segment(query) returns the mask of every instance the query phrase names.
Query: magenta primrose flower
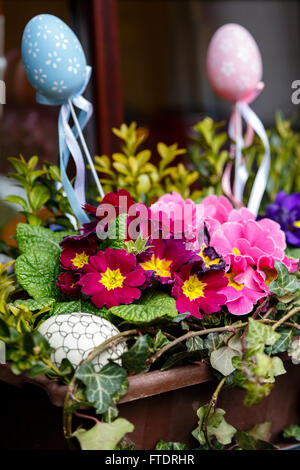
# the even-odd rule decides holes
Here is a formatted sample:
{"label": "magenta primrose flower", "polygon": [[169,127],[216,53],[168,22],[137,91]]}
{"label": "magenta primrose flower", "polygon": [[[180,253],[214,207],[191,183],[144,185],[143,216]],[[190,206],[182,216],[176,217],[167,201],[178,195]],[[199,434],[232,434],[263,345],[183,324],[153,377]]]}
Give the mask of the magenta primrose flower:
{"label": "magenta primrose flower", "polygon": [[77,236],[69,236],[63,239],[61,243],[62,251],[60,256],[60,260],[62,268],[68,270],[76,271],[78,272],[83,271],[84,267],[88,264],[89,258],[91,255],[95,255],[98,251],[97,246],[97,236],[92,234],[87,236],[83,235]]}
{"label": "magenta primrose flower", "polygon": [[72,297],[77,297],[80,292],[80,286],[78,282],[80,279],[80,274],[72,271],[67,271],[59,274],[58,279],[57,286],[63,293]]}
{"label": "magenta primrose flower", "polygon": [[172,295],[176,300],[176,307],[179,313],[188,313],[201,319],[203,317],[202,313],[209,314],[219,311],[221,306],[226,304],[226,296],[222,293],[222,289],[226,287],[228,283],[228,279],[224,276],[224,271],[213,271],[202,273],[197,272],[197,270],[193,269],[195,265],[188,263],[187,265],[183,266],[179,273],[175,275],[175,282],[172,291]]}
{"label": "magenta primrose flower", "polygon": [[87,295],[91,296],[91,301],[99,308],[105,306],[108,308],[122,304],[129,304],[140,297],[141,293],[140,287],[145,283],[145,274],[141,268],[136,264],[136,257],[132,254],[128,254],[125,249],[116,249],[108,248],[104,251],[99,251],[96,256],[91,256],[85,269],[85,273],[81,278],[79,282],[82,287],[82,292]]}
{"label": "magenta primrose flower", "polygon": [[183,264],[189,261],[195,256],[195,252],[186,248],[186,244],[182,240],[170,239],[162,240],[164,239],[157,239],[153,240],[150,240],[150,247],[145,254],[140,257],[145,259],[140,262],[141,268],[146,271],[148,275],[158,280],[163,284],[171,283],[174,279],[174,273],[178,271]]}

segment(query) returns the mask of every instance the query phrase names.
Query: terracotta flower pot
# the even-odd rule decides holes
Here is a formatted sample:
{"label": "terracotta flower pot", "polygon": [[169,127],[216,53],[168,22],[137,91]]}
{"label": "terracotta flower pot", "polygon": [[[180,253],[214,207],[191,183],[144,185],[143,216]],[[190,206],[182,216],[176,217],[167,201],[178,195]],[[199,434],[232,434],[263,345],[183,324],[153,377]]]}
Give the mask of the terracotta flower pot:
{"label": "terracotta flower pot", "polygon": [[[210,399],[216,384],[207,364],[177,367],[164,372],[158,371],[137,375],[129,378],[130,385],[127,395],[121,399],[119,406],[120,416],[124,417],[134,424],[136,430],[127,436],[135,445],[137,449],[153,449],[160,439],[185,443],[191,448],[196,444],[190,433],[197,425],[196,410]],[[261,403],[250,408],[243,407],[244,392],[236,388],[221,392],[217,406],[226,409],[226,420],[238,429],[246,430],[258,423],[272,420],[272,442],[280,443],[282,430],[291,424],[300,424],[300,392],[299,369],[288,360],[285,365],[287,373],[277,378],[274,388],[269,396],[263,399]],[[24,375],[14,376],[7,365],[1,365],[0,370],[0,380],[12,385],[19,386],[30,383],[42,387],[48,394],[51,404],[43,399],[34,397],[34,387],[23,387],[27,390],[26,397],[23,391],[19,393],[24,406],[31,408],[27,400],[33,399],[32,408],[27,425],[36,437],[40,447],[30,439],[32,448],[62,449],[67,447],[61,429],[61,411],[52,406],[62,407],[67,388],[43,376],[32,379]],[[5,400],[8,410],[15,407],[14,399],[8,389]],[[15,422],[14,432],[23,432]],[[6,429],[5,420],[2,415],[2,429]],[[32,421],[38,424],[33,432]],[[23,436],[23,444],[29,437]],[[15,441],[16,437],[13,435],[9,437]],[[49,432],[53,440],[49,442]],[[13,418],[10,413],[8,419]],[[2,388],[0,383],[0,394]]]}

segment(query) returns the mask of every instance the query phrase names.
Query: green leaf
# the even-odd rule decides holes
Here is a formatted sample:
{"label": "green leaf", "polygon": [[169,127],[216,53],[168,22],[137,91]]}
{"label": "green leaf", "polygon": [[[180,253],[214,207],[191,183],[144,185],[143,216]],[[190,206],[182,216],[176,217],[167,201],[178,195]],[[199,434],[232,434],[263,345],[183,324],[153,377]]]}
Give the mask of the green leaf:
{"label": "green leaf", "polygon": [[64,376],[69,376],[70,378],[73,376],[74,372],[74,367],[70,361],[66,358],[63,358],[61,364],[59,368],[60,373]]}
{"label": "green leaf", "polygon": [[269,441],[271,434],[272,423],[273,422],[270,421],[258,424],[257,424],[247,432],[248,434],[249,435],[257,439],[265,441]]}
{"label": "green leaf", "polygon": [[235,369],[235,368],[232,362],[233,357],[238,356],[237,351],[225,346],[211,352],[210,359],[211,366],[215,369],[219,371],[222,375],[227,376],[231,374]]}
{"label": "green leaf", "polygon": [[150,245],[146,246],[147,242],[148,242],[148,238],[143,238],[140,236],[135,240],[131,240],[124,242],[125,248],[126,249],[128,253],[133,253],[136,255],[145,251],[150,248]]}
{"label": "green leaf", "polygon": [[122,213],[115,219],[110,223],[106,234],[106,238],[102,241],[103,248],[110,247],[114,249],[124,249],[124,240],[126,239],[127,225],[127,219],[128,215],[126,213]]}
{"label": "green leaf", "polygon": [[174,319],[173,317],[172,322],[176,323],[180,323],[182,321],[186,318],[188,313],[183,313],[185,314],[178,314]]}
{"label": "green leaf", "polygon": [[42,298],[57,298],[58,292],[56,285],[60,267],[58,254],[55,255],[52,253],[42,249],[36,249],[31,252],[29,252],[18,257],[15,264],[15,273],[18,281],[21,285],[28,293],[32,297],[36,300],[40,300]]}
{"label": "green leaf", "polygon": [[138,373],[148,370],[148,366],[146,364],[146,360],[153,352],[153,339],[148,335],[144,335],[139,337],[133,346],[127,351],[123,354],[121,358],[123,367],[129,372],[133,372]]}
{"label": "green leaf", "polygon": [[55,302],[52,306],[48,316],[53,316],[55,315],[69,313],[78,312],[82,312],[91,313],[107,319],[111,318],[108,309],[104,308],[98,308],[89,301],[85,300],[78,299],[73,301],[65,302]]}
{"label": "green leaf", "polygon": [[38,211],[49,199],[50,199],[51,195],[50,191],[46,186],[40,185],[36,185],[29,194],[29,202],[34,212]]}
{"label": "green leaf", "polygon": [[275,268],[277,271],[277,278],[269,284],[269,288],[271,292],[280,297],[285,295],[287,293],[292,293],[296,292],[299,288],[299,283],[296,276],[289,274],[288,268],[282,263],[275,261]]}
{"label": "green leaf", "polygon": [[263,440],[257,439],[251,435],[245,432],[239,431],[237,431],[237,442],[238,444],[241,449],[246,450],[258,450],[277,449],[278,447],[271,443]]}
{"label": "green leaf", "polygon": [[27,203],[24,198],[23,198],[19,196],[12,195],[5,198],[5,201],[11,202],[20,205],[26,211],[28,207],[27,208]]}
{"label": "green leaf", "polygon": [[224,342],[224,340],[226,336],[226,334],[222,333],[209,333],[205,339],[204,341],[204,345],[209,351],[210,352],[214,350],[219,348]]}
{"label": "green leaf", "polygon": [[300,257],[300,248],[296,248],[291,246],[288,246],[286,250],[286,255],[288,258],[299,259]]}
{"label": "green leaf", "polygon": [[186,450],[189,448],[184,444],[176,442],[167,442],[163,440],[161,440],[156,444],[155,449],[156,450],[174,450],[172,451],[179,450]]}
{"label": "green leaf", "polygon": [[29,377],[36,377],[40,375],[46,374],[51,372],[51,369],[42,362],[38,362],[29,369],[28,373]]}
{"label": "green leaf", "polygon": [[33,170],[36,166],[38,164],[39,158],[37,156],[33,156],[28,160],[27,165],[29,170]]}
{"label": "green leaf", "polygon": [[273,330],[272,327],[259,322],[249,318],[249,326],[247,336],[247,348],[250,350],[246,353],[250,355],[259,351],[263,351],[265,345],[272,346],[280,338],[280,334]]}
{"label": "green leaf", "polygon": [[290,425],[290,426],[286,428],[283,432],[283,437],[287,439],[292,438],[298,441],[300,441],[300,426],[296,425]]}
{"label": "green leaf", "polygon": [[274,384],[269,382],[261,384],[254,382],[253,382],[248,381],[243,384],[243,389],[244,387],[247,391],[244,401],[244,405],[247,407],[250,407],[260,402],[264,397],[269,395],[272,389]]}
{"label": "green leaf", "polygon": [[16,172],[20,175],[26,175],[28,170],[27,165],[29,165],[25,162],[23,157],[21,156],[20,158],[14,157],[9,157],[8,160],[11,164]]}
{"label": "green leaf", "polygon": [[278,356],[271,357],[266,354],[262,352],[255,353],[256,366],[252,369],[256,375],[260,377],[264,378],[269,382],[273,383],[275,380],[275,376],[284,374],[286,372],[284,368],[282,360]]}
{"label": "green leaf", "polygon": [[127,375],[125,369],[114,363],[109,363],[104,366],[99,373],[95,373],[93,365],[89,362],[85,362],[79,367],[76,373],[76,377],[86,385],[85,393],[88,400],[95,408],[97,414],[103,414],[113,402],[114,395],[121,389],[123,381],[124,381]]}
{"label": "green leaf", "polygon": [[292,358],[292,362],[295,364],[299,364],[300,362],[300,341],[298,338],[292,342],[288,350],[288,355]]}
{"label": "green leaf", "polygon": [[58,166],[53,165],[49,167],[49,172],[51,177],[54,181],[59,182],[61,181],[60,171],[58,167]]}
{"label": "green leaf", "polygon": [[55,299],[47,297],[45,298],[40,298],[37,300],[31,299],[21,300],[23,299],[18,299],[12,304],[17,307],[22,306],[33,312],[36,311],[41,310],[46,307],[51,306],[55,301]]}
{"label": "green leaf", "polygon": [[57,254],[61,252],[60,242],[67,236],[72,235],[76,235],[78,232],[69,232],[63,231],[59,232],[54,232],[49,229],[43,227],[37,226],[32,226],[27,224],[19,223],[16,230],[16,237],[20,251],[23,253],[30,252],[34,249],[43,249],[51,252]]}
{"label": "green leaf", "polygon": [[42,219],[36,215],[27,211],[21,211],[19,212],[25,216],[27,220],[31,227],[32,226],[38,226],[42,225]]}
{"label": "green leaf", "polygon": [[151,290],[144,294],[138,302],[128,305],[121,305],[111,308],[109,312],[129,322],[137,324],[141,323],[145,323],[164,317],[170,319],[174,319],[178,314],[175,299],[171,297],[168,293]]}
{"label": "green leaf", "polygon": [[266,352],[271,355],[273,355],[282,352],[287,351],[292,341],[293,333],[292,329],[285,329],[281,331],[280,332],[280,338],[271,346],[267,348],[266,347]]}
{"label": "green leaf", "polygon": [[196,337],[188,339],[186,342],[186,346],[188,351],[192,351],[203,350],[204,348],[204,343],[202,338],[198,336],[196,336]]}
{"label": "green leaf", "polygon": [[155,337],[155,341],[154,346],[155,351],[157,351],[161,349],[166,345],[170,343],[170,342],[167,337],[163,334],[161,330],[159,330]]}
{"label": "green leaf", "polygon": [[128,433],[134,431],[134,426],[130,422],[123,418],[119,418],[114,421],[110,423],[104,423],[99,421],[97,424],[87,431],[87,430],[80,428],[76,430],[72,435],[77,438],[80,444],[82,450],[114,450],[121,439]]}
{"label": "green leaf", "polygon": [[[231,443],[232,439],[236,432],[236,429],[228,423],[226,421],[224,417],[226,413],[224,409],[218,408],[214,408],[216,409],[211,409],[207,421],[207,433],[210,438],[215,437],[220,444],[226,445]],[[193,436],[198,440],[201,445],[205,445],[206,441],[203,430],[204,419],[205,415],[208,405],[204,405],[197,410],[197,415],[199,419],[198,423],[198,427],[193,431]]]}

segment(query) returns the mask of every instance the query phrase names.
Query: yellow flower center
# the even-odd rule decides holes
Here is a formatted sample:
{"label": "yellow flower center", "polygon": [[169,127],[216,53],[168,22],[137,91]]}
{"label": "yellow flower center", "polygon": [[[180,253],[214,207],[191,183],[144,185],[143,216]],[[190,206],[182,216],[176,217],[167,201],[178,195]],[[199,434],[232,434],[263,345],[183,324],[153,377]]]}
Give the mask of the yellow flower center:
{"label": "yellow flower center", "polygon": [[161,277],[171,277],[170,266],[172,262],[173,261],[158,258],[153,254],[150,260],[140,264],[141,267],[145,270],[150,270],[155,272],[155,274]]}
{"label": "yellow flower center", "polygon": [[111,270],[110,268],[106,268],[108,269],[103,273],[99,282],[100,283],[105,286],[107,290],[112,290],[123,286],[123,281],[125,280],[125,276],[122,275],[119,269],[119,268],[115,270]]}
{"label": "yellow flower center", "polygon": [[197,298],[201,297],[205,297],[204,294],[204,289],[207,284],[202,282],[197,278],[199,277],[195,274],[189,277],[184,283],[182,288],[184,295],[190,299],[191,301]]}
{"label": "yellow flower center", "polygon": [[76,253],[76,255],[71,261],[76,268],[81,268],[88,263],[89,259],[89,255],[87,255],[84,251],[81,253]]}
{"label": "yellow flower center", "polygon": [[229,273],[226,273],[225,275],[228,279],[229,281],[228,286],[230,286],[234,288],[239,291],[243,289],[244,285],[243,283],[240,284],[235,281],[234,278],[237,275],[233,272]]}
{"label": "yellow flower center", "polygon": [[210,259],[209,256],[205,256],[203,252],[206,247],[206,245],[204,244],[200,252],[199,254],[198,252],[198,256],[202,258],[205,263],[206,267],[208,267],[212,265],[219,264],[220,262],[220,258]]}
{"label": "yellow flower center", "polygon": [[300,228],[300,219],[299,221],[295,221],[293,225],[297,228]]}
{"label": "yellow flower center", "polygon": [[273,269],[268,267],[265,267],[261,268],[263,272],[264,272],[266,276],[265,283],[268,287],[270,283],[277,278],[277,273],[276,269]]}
{"label": "yellow flower center", "polygon": [[232,251],[233,253],[237,255],[241,255],[241,253],[239,249],[234,247]]}

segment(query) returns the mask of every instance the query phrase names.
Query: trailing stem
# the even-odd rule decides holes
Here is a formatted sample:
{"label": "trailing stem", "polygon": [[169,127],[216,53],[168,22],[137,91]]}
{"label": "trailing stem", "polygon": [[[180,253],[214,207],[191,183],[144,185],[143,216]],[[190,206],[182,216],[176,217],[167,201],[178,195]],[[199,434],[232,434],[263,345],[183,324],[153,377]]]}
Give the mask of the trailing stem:
{"label": "trailing stem", "polygon": [[204,416],[202,425],[202,429],[204,433],[205,439],[208,445],[212,450],[216,450],[216,449],[211,442],[210,437],[209,438],[207,427],[210,414],[212,408],[214,409],[216,406],[219,394],[225,382],[226,382],[227,376],[224,376],[221,381],[220,381],[211,398],[207,408]]}
{"label": "trailing stem", "polygon": [[78,384],[76,376],[76,372],[79,367],[83,364],[91,361],[96,357],[103,351],[107,349],[110,345],[119,343],[125,341],[132,336],[137,335],[139,330],[135,329],[125,331],[114,336],[105,341],[98,346],[88,355],[86,359],[82,360],[75,372],[68,386],[64,402],[63,413],[63,428],[65,437],[69,443],[72,436],[72,411],[70,411],[70,407],[72,404],[76,395]]}

